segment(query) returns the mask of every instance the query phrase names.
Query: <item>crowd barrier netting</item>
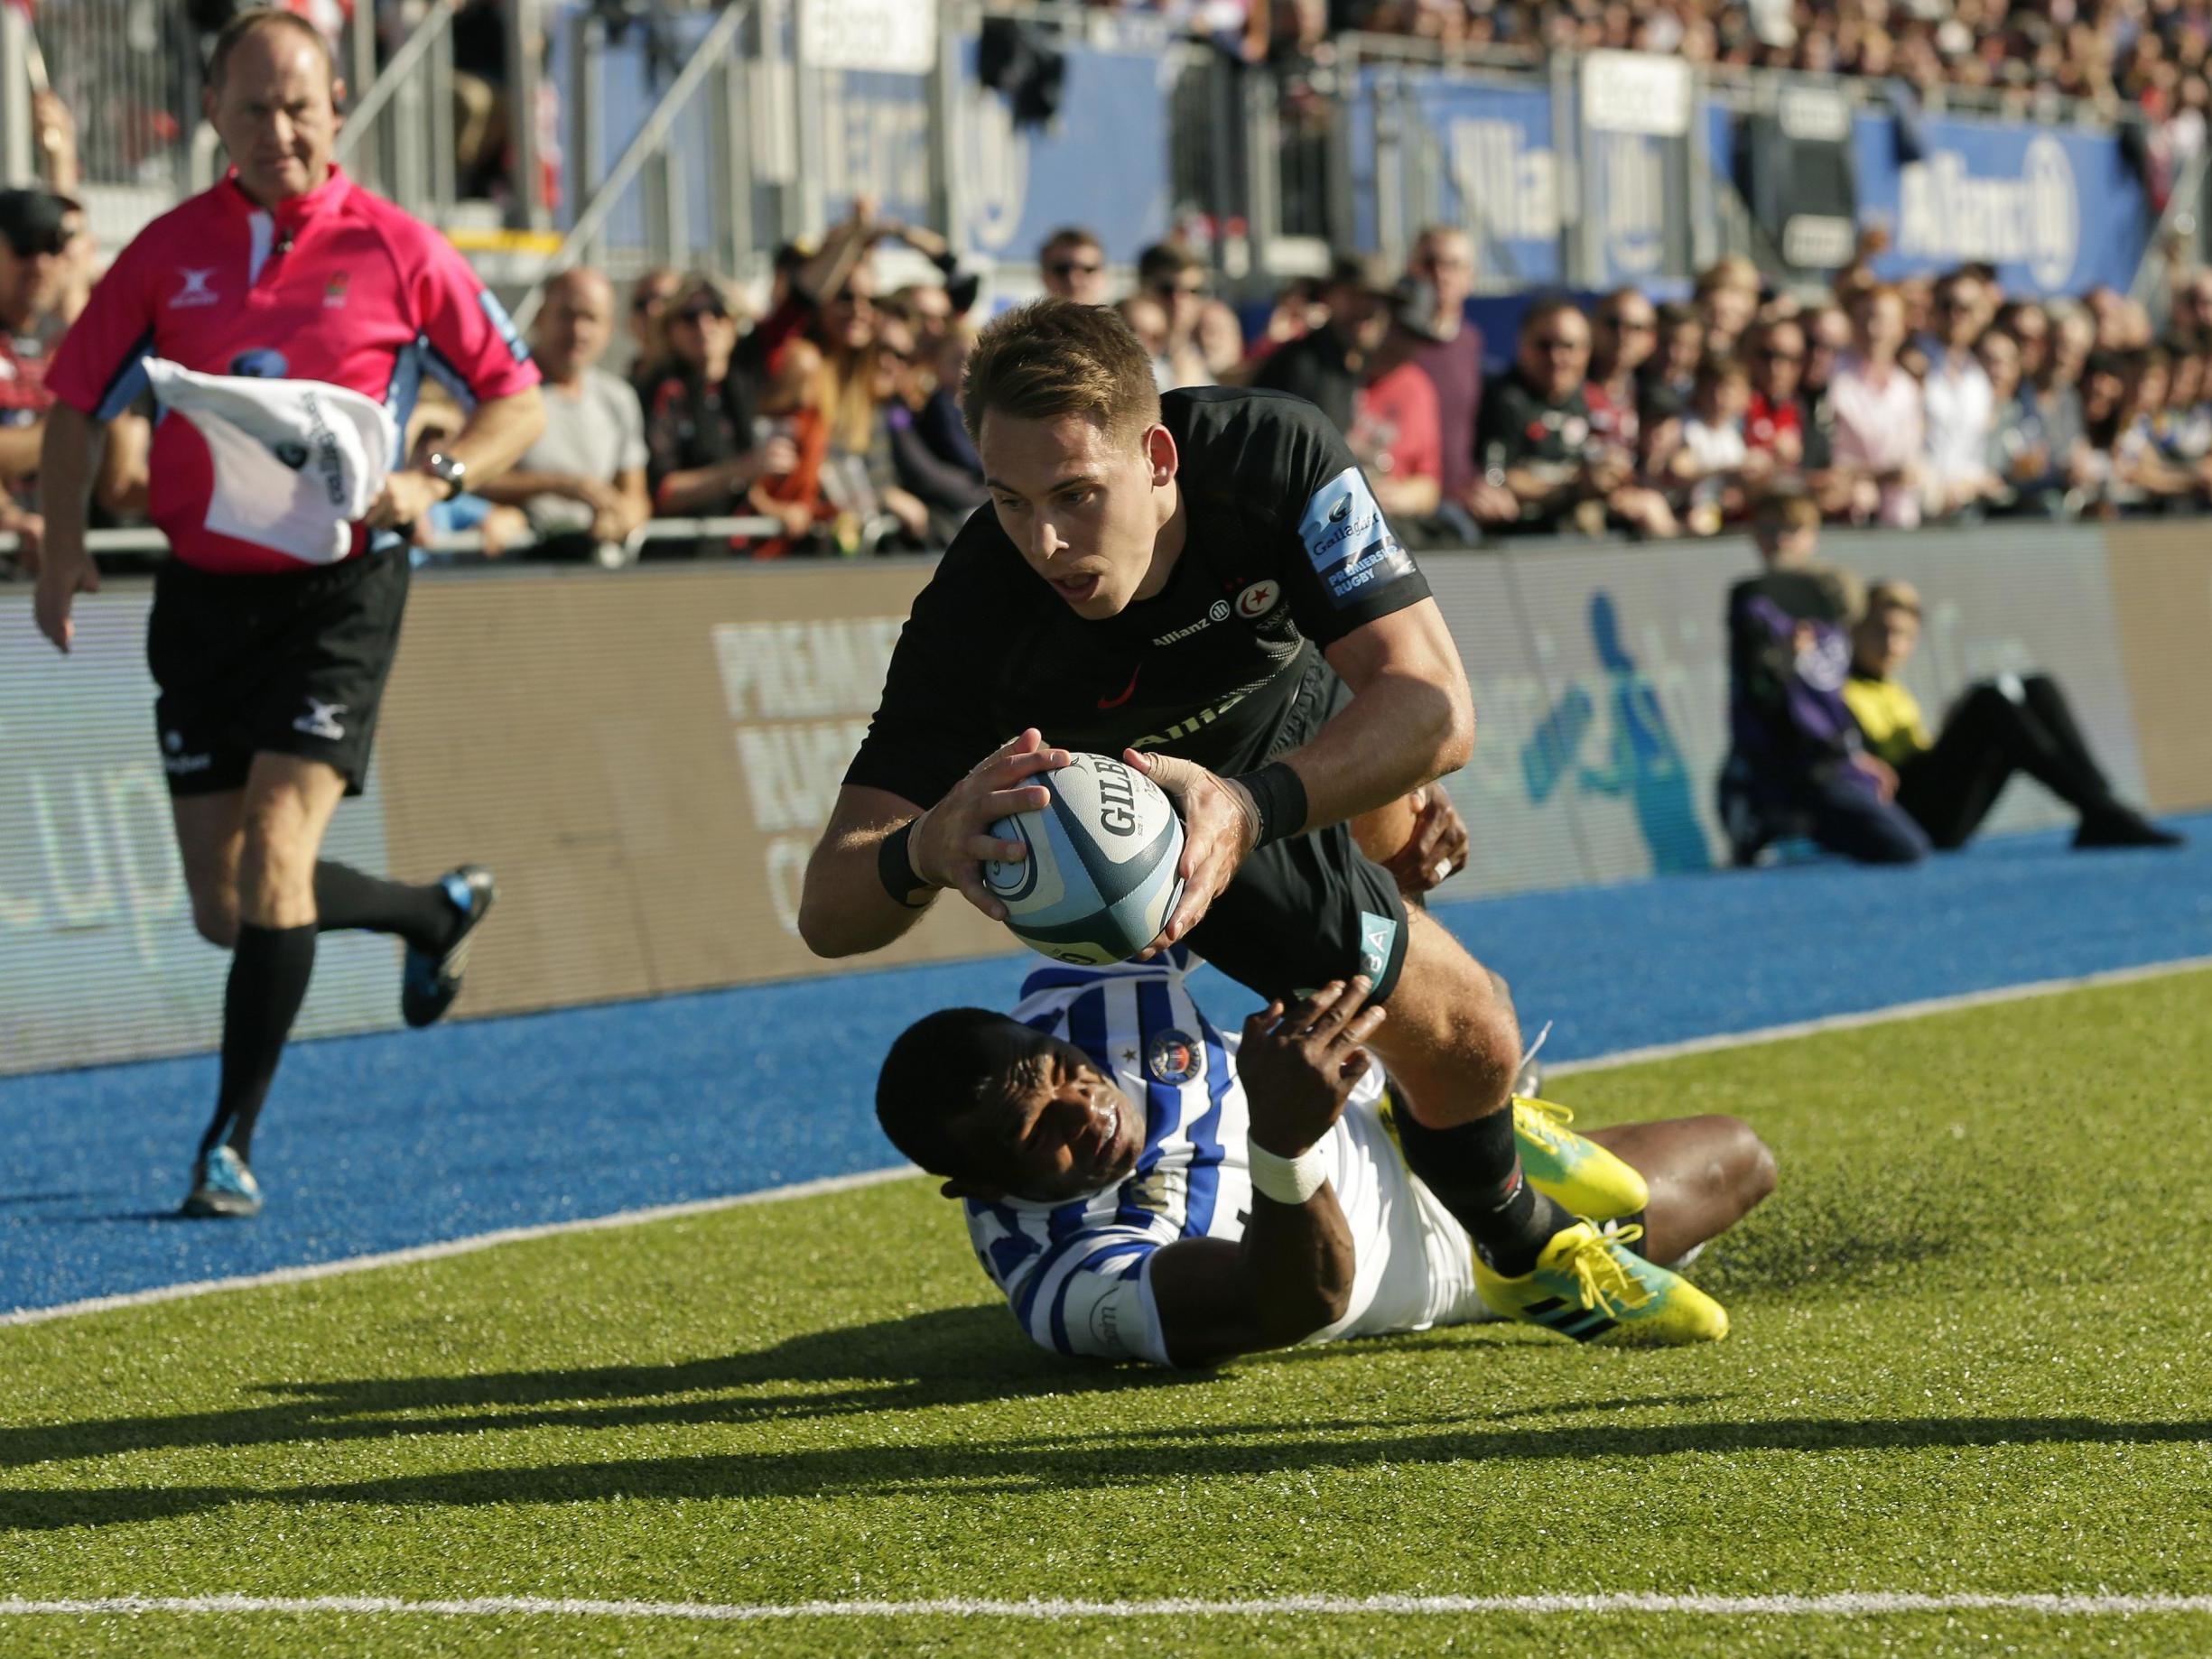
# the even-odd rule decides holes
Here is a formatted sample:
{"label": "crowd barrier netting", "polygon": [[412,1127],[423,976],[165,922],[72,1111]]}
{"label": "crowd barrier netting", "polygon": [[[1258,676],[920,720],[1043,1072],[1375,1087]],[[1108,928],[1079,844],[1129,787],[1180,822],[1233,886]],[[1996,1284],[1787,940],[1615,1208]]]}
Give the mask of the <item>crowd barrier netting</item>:
{"label": "crowd barrier netting", "polygon": [[[496,867],[503,903],[475,950],[462,1014],[488,1015],[841,971],[808,953],[795,925],[804,862],[874,704],[897,629],[931,566],[921,561],[428,575],[416,585],[367,793],[339,809],[330,853],[372,869],[423,879],[465,857]],[[1442,898],[1716,869],[1725,863],[1712,783],[1726,747],[1724,594],[1755,563],[1746,542],[1725,539],[1690,546],[1535,543],[1423,561],[1473,680],[1480,730],[1473,762],[1448,784],[1472,828],[1473,859]],[[123,587],[80,600],[78,651],[61,660],[33,632],[28,590],[0,592],[0,1073],[201,1050],[213,1045],[226,957],[196,937],[172,838],[141,648],[148,594]],[[2212,806],[2212,543],[2197,526],[2007,528],[1829,536],[1826,553],[1863,575],[1910,579],[1929,601],[1925,641],[1908,679],[1933,715],[1976,678],[2038,669],[2059,678],[2122,792],[2164,811]],[[321,1035],[396,1024],[396,951],[389,941],[326,939],[302,1033]],[[874,965],[993,954],[1011,941],[962,904],[946,901]],[[2027,783],[2002,802],[1992,832],[2059,823],[2061,809]]]}

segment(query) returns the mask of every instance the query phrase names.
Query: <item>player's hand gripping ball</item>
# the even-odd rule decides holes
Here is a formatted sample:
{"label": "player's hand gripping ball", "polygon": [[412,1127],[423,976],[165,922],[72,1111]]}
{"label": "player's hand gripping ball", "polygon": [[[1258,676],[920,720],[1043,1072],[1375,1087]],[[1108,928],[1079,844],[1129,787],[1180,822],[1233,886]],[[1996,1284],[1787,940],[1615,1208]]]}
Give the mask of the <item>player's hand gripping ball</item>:
{"label": "player's hand gripping ball", "polygon": [[1184,843],[1184,828],[1169,797],[1151,781],[1117,759],[1077,751],[1065,767],[1036,774],[1027,783],[1045,786],[1052,798],[1046,808],[999,819],[988,831],[994,838],[1022,842],[1028,851],[1025,859],[984,864],[986,888],[1007,908],[1009,930],[1036,951],[1080,966],[1124,961],[1153,943],[1175,909],[1184,885],[1177,873]]}

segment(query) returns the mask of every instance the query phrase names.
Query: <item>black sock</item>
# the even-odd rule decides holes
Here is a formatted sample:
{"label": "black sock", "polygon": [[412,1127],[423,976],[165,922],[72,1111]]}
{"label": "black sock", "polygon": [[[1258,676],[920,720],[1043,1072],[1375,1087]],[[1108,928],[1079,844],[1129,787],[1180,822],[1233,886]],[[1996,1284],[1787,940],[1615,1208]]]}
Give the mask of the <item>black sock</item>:
{"label": "black sock", "polygon": [[311,978],[318,929],[314,924],[279,929],[240,925],[226,992],[220,1085],[215,1114],[200,1149],[202,1157],[226,1141],[250,1162],[250,1142],[256,1121],[274,1076],[286,1041]]}
{"label": "black sock", "polygon": [[462,918],[441,883],[413,885],[376,877],[343,864],[324,860],[317,864],[313,887],[321,931],[358,929],[398,935],[412,946],[434,955],[445,950]]}
{"label": "black sock", "polygon": [[1403,1108],[1393,1114],[1408,1165],[1468,1232],[1484,1263],[1502,1276],[1516,1277],[1531,1271],[1548,1239],[1573,1222],[1572,1216],[1526,1181],[1514,1142],[1510,1107],[1472,1122],[1440,1130],[1421,1126]]}

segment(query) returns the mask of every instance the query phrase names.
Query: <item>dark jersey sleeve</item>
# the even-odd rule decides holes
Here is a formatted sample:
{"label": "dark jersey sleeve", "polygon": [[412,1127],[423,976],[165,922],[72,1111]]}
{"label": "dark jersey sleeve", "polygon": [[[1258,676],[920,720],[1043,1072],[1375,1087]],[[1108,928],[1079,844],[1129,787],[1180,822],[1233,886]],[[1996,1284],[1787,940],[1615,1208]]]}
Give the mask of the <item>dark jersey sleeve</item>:
{"label": "dark jersey sleeve", "polygon": [[992,585],[982,527],[971,521],[955,539],[915,603],[893,653],[880,702],[860,749],[845,773],[845,784],[888,790],[926,810],[1002,740],[990,727],[985,669],[1000,606],[991,603]]}
{"label": "dark jersey sleeve", "polygon": [[1300,399],[1269,399],[1262,417],[1269,428],[1270,488],[1282,501],[1286,539],[1281,576],[1300,632],[1324,648],[1365,624],[1418,602],[1430,595],[1425,579],[1391,529],[1343,437],[1317,407]]}

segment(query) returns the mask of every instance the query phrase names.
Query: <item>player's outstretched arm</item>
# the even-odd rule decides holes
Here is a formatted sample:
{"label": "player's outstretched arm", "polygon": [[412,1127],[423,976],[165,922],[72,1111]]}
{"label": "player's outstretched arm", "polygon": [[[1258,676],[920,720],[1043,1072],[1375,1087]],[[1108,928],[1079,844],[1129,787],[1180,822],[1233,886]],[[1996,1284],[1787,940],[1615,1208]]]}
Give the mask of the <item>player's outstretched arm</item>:
{"label": "player's outstretched arm", "polygon": [[1352,700],[1306,744],[1287,756],[1306,787],[1308,830],[1332,825],[1390,803],[1467,764],[1474,741],[1475,714],[1460,655],[1434,598],[1424,600],[1362,625],[1325,648],[1326,659],[1353,693]]}
{"label": "player's outstretched arm", "polygon": [[1046,747],[1032,728],[993,752],[927,811],[892,792],[853,784],[841,788],[831,820],[809,861],[801,895],[800,934],[817,955],[832,958],[862,953],[886,946],[911,928],[943,888],[954,888],[985,914],[1003,922],[1007,912],[985,887],[981,864],[989,859],[1016,860],[1027,856],[1022,843],[992,838],[988,828],[1001,817],[1045,807],[1050,798],[1043,787],[1025,782],[1038,773],[1068,764],[1067,751]]}
{"label": "player's outstretched arm", "polygon": [[1354,1086],[1374,1062],[1362,1044],[1383,1024],[1384,1007],[1365,1003],[1369,984],[1363,977],[1329,985],[1287,1010],[1276,1002],[1247,1021],[1236,1065],[1250,1105],[1250,1155],[1254,1191],[1250,1219],[1241,1242],[1213,1238],[1182,1240],[1156,1253],[1149,1272],[1164,1348],[1178,1366],[1209,1365],[1240,1353],[1292,1346],[1342,1319],[1349,1308],[1357,1264],[1349,1228],[1328,1179],[1321,1145],[1337,1121]]}

